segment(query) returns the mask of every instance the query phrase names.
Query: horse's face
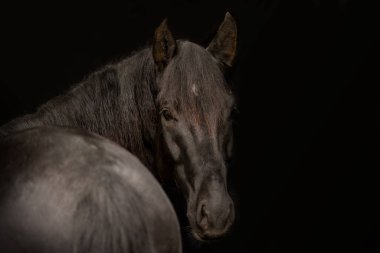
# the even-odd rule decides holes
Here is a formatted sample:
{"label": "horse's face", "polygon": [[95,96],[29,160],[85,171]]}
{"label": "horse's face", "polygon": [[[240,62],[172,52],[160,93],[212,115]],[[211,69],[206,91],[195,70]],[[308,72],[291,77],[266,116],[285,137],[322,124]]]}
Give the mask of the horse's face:
{"label": "horse's face", "polygon": [[161,126],[164,144],[175,165],[174,172],[175,180],[183,192],[187,200],[187,215],[194,235],[197,239],[202,240],[217,238],[224,235],[234,220],[234,206],[227,190],[227,173],[226,160],[231,157],[232,139],[231,113],[234,109],[234,100],[223,76],[220,64],[230,65],[235,54],[236,40],[236,30],[235,23],[228,13],[216,36],[207,49],[190,42],[175,42],[166,26],[165,22],[157,29],[153,51],[158,71],[157,83],[158,87],[157,106],[160,112]]}

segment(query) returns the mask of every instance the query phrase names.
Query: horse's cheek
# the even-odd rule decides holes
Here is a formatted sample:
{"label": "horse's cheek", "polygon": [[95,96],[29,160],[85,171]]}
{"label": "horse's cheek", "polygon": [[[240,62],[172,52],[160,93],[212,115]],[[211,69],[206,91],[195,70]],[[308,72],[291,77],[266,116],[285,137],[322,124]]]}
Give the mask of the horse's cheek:
{"label": "horse's cheek", "polygon": [[167,131],[164,130],[164,140],[167,147],[174,161],[178,161],[180,156],[180,149],[175,140],[174,136]]}

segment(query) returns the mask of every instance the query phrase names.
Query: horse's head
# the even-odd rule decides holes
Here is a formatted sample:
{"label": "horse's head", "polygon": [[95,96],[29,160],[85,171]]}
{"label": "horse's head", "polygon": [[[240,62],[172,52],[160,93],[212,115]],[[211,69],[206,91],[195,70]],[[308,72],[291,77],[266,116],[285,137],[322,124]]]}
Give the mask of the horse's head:
{"label": "horse's head", "polygon": [[206,49],[187,41],[175,41],[167,26],[165,21],[156,29],[153,46],[153,57],[156,63],[158,92],[156,102],[160,112],[161,124],[164,145],[174,165],[174,178],[187,199],[187,215],[194,235],[197,239],[202,240],[217,238],[224,235],[234,220],[234,206],[227,189],[227,173],[226,160],[231,156],[232,138],[231,113],[234,109],[234,99],[223,75],[223,69],[232,63],[236,49],[236,23],[228,12],[215,37]]}

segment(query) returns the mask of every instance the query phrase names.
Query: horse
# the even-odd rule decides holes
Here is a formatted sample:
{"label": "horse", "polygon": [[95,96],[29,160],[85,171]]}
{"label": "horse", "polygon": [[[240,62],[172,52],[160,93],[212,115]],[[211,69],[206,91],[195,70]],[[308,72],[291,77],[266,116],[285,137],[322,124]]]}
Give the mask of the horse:
{"label": "horse", "polygon": [[227,12],[214,37],[206,48],[186,40],[175,40],[166,19],[156,28],[151,45],[115,63],[109,64],[91,74],[64,94],[49,101],[41,106],[35,113],[22,116],[11,121],[0,128],[0,135],[7,135],[19,130],[41,126],[56,126],[78,128],[103,136],[119,144],[139,158],[142,162],[157,178],[163,184],[170,181],[175,182],[187,204],[186,215],[194,238],[202,242],[224,236],[234,222],[235,214],[234,204],[227,189],[227,163],[231,158],[233,141],[232,124],[236,106],[235,99],[232,90],[225,77],[226,70],[233,64],[236,52],[237,40],[237,29],[235,19]]}
{"label": "horse", "polygon": [[39,127],[23,130],[5,137],[0,142],[0,166],[1,170],[0,185],[0,252],[27,253],[25,252],[74,253],[98,252],[103,253],[116,253],[127,252],[178,253],[182,252],[180,229],[174,209],[159,183],[137,158],[120,146],[104,138],[82,130],[51,127]]}

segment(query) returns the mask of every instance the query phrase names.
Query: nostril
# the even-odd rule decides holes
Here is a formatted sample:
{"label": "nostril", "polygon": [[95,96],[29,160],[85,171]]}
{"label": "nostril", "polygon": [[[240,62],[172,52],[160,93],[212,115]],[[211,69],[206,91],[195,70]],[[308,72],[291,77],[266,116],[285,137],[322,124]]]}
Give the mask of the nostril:
{"label": "nostril", "polygon": [[198,223],[198,224],[201,229],[206,230],[208,227],[208,211],[205,204],[202,204],[199,212]]}

